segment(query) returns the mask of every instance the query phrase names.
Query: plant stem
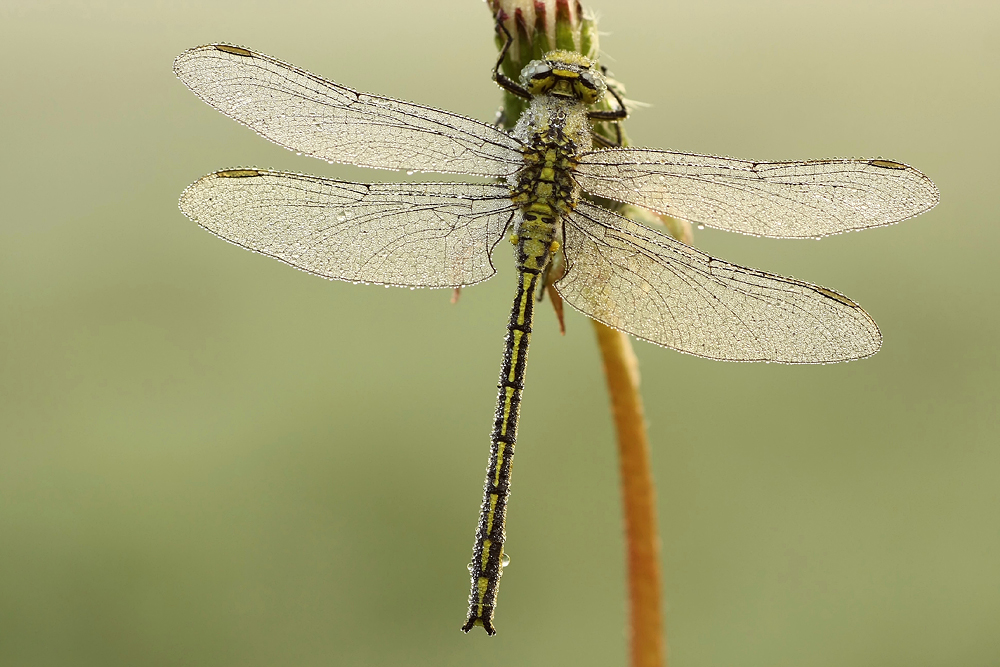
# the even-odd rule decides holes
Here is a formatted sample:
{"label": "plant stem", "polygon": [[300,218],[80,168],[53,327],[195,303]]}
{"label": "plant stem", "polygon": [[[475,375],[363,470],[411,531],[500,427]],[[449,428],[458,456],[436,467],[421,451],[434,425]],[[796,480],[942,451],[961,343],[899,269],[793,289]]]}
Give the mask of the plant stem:
{"label": "plant stem", "polygon": [[627,334],[593,321],[601,353],[617,435],[627,550],[627,570],[630,607],[629,638],[631,667],[665,667],[666,661],[662,614],[659,550],[660,545],[657,528],[655,490],[651,471],[649,447],[639,386],[638,363]]}

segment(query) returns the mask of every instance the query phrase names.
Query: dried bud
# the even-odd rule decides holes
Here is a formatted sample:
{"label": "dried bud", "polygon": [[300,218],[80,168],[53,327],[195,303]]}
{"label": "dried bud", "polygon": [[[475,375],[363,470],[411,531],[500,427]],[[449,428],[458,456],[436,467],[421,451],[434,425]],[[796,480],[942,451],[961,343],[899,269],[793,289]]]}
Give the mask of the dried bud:
{"label": "dried bud", "polygon": [[533,59],[538,59],[549,51],[557,49],[578,52],[593,58],[597,52],[596,34],[593,17],[585,13],[578,0],[488,0],[488,4],[495,18],[502,21],[515,40],[508,58],[510,69],[504,72],[515,80],[521,68]]}

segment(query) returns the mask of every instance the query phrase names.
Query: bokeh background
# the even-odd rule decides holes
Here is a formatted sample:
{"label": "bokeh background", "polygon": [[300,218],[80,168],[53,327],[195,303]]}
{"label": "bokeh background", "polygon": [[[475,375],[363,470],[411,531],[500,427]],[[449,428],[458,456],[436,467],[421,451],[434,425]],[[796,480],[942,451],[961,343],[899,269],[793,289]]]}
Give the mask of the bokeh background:
{"label": "bokeh background", "polygon": [[[406,178],[311,160],[273,146],[195,99],[171,74],[172,57],[188,47],[223,40],[253,47],[348,85],[492,120],[500,95],[488,77],[495,52],[490,15],[482,2],[115,2],[1,1],[0,9],[0,664],[13,666],[322,665],[625,665],[623,546],[615,451],[598,354],[589,322],[572,312],[564,338],[543,306],[533,341],[508,526],[510,556],[496,617],[500,636],[463,635],[468,563],[481,493],[505,322],[514,287],[506,249],[500,251],[500,277],[466,291],[455,307],[447,291],[396,290],[324,281],[219,241],[181,216],[175,202],[184,186],[217,168],[256,165],[359,180]],[[670,659],[674,666],[1000,665],[1000,368],[998,364],[1000,12],[995,2],[594,2],[602,16],[604,60],[643,107],[627,124],[636,144],[764,159],[879,155],[917,165],[939,184],[943,201],[934,211],[894,227],[815,241],[775,241],[698,231],[695,244],[722,257],[837,288],[863,304],[884,330],[884,349],[866,362],[812,367],[715,363],[637,342],[658,487]]]}

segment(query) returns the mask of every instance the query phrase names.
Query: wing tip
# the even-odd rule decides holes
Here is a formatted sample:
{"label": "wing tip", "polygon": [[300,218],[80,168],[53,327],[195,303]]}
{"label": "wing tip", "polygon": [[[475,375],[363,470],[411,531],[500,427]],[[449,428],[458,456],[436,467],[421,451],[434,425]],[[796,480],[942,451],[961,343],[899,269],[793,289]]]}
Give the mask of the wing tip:
{"label": "wing tip", "polygon": [[920,190],[911,190],[909,194],[913,205],[912,210],[905,216],[885,224],[894,224],[915,217],[932,209],[940,202],[940,191],[936,184],[924,173],[911,165],[897,161],[880,158],[866,160],[868,165],[875,168],[901,172],[914,179]]}
{"label": "wing tip", "polygon": [[[197,217],[190,210],[185,208],[185,204],[190,202],[195,193],[213,181],[220,179],[241,179],[262,177],[281,173],[270,170],[253,167],[238,167],[218,170],[205,175],[193,182],[184,189],[179,196],[178,205],[182,213],[197,223]],[[294,176],[299,176],[290,172],[285,175]]]}

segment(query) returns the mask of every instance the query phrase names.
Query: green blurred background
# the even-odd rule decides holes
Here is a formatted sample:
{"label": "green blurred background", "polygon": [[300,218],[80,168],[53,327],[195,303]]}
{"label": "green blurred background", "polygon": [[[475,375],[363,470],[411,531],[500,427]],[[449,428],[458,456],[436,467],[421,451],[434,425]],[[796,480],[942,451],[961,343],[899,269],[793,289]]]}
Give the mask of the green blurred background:
{"label": "green blurred background", "polygon": [[[447,291],[395,290],[324,281],[219,241],[181,216],[175,202],[185,185],[217,168],[258,165],[359,180],[406,178],[302,158],[270,144],[201,103],[171,74],[172,57],[189,47],[220,39],[249,46],[354,87],[491,119],[500,97],[488,74],[495,53],[490,15],[482,2],[78,2],[3,0],[0,11],[0,665],[219,665],[623,665],[626,659],[623,545],[615,450],[598,355],[588,320],[571,312],[565,339],[542,307],[533,344],[508,525],[510,557],[497,614],[498,638],[462,634],[471,554],[513,275],[503,249],[500,277],[464,292],[456,307]],[[934,211],[898,226],[812,242],[762,240],[710,231],[696,233],[697,245],[723,258],[828,285],[861,302],[883,328],[885,347],[869,361],[813,368],[715,363],[637,342],[658,487],[670,658],[674,666],[1000,665],[1000,435],[998,366],[1000,13],[995,2],[593,2],[602,17],[604,59],[635,99],[650,103],[627,123],[636,144],[764,159],[878,155],[914,164],[937,181],[943,201]]]}

